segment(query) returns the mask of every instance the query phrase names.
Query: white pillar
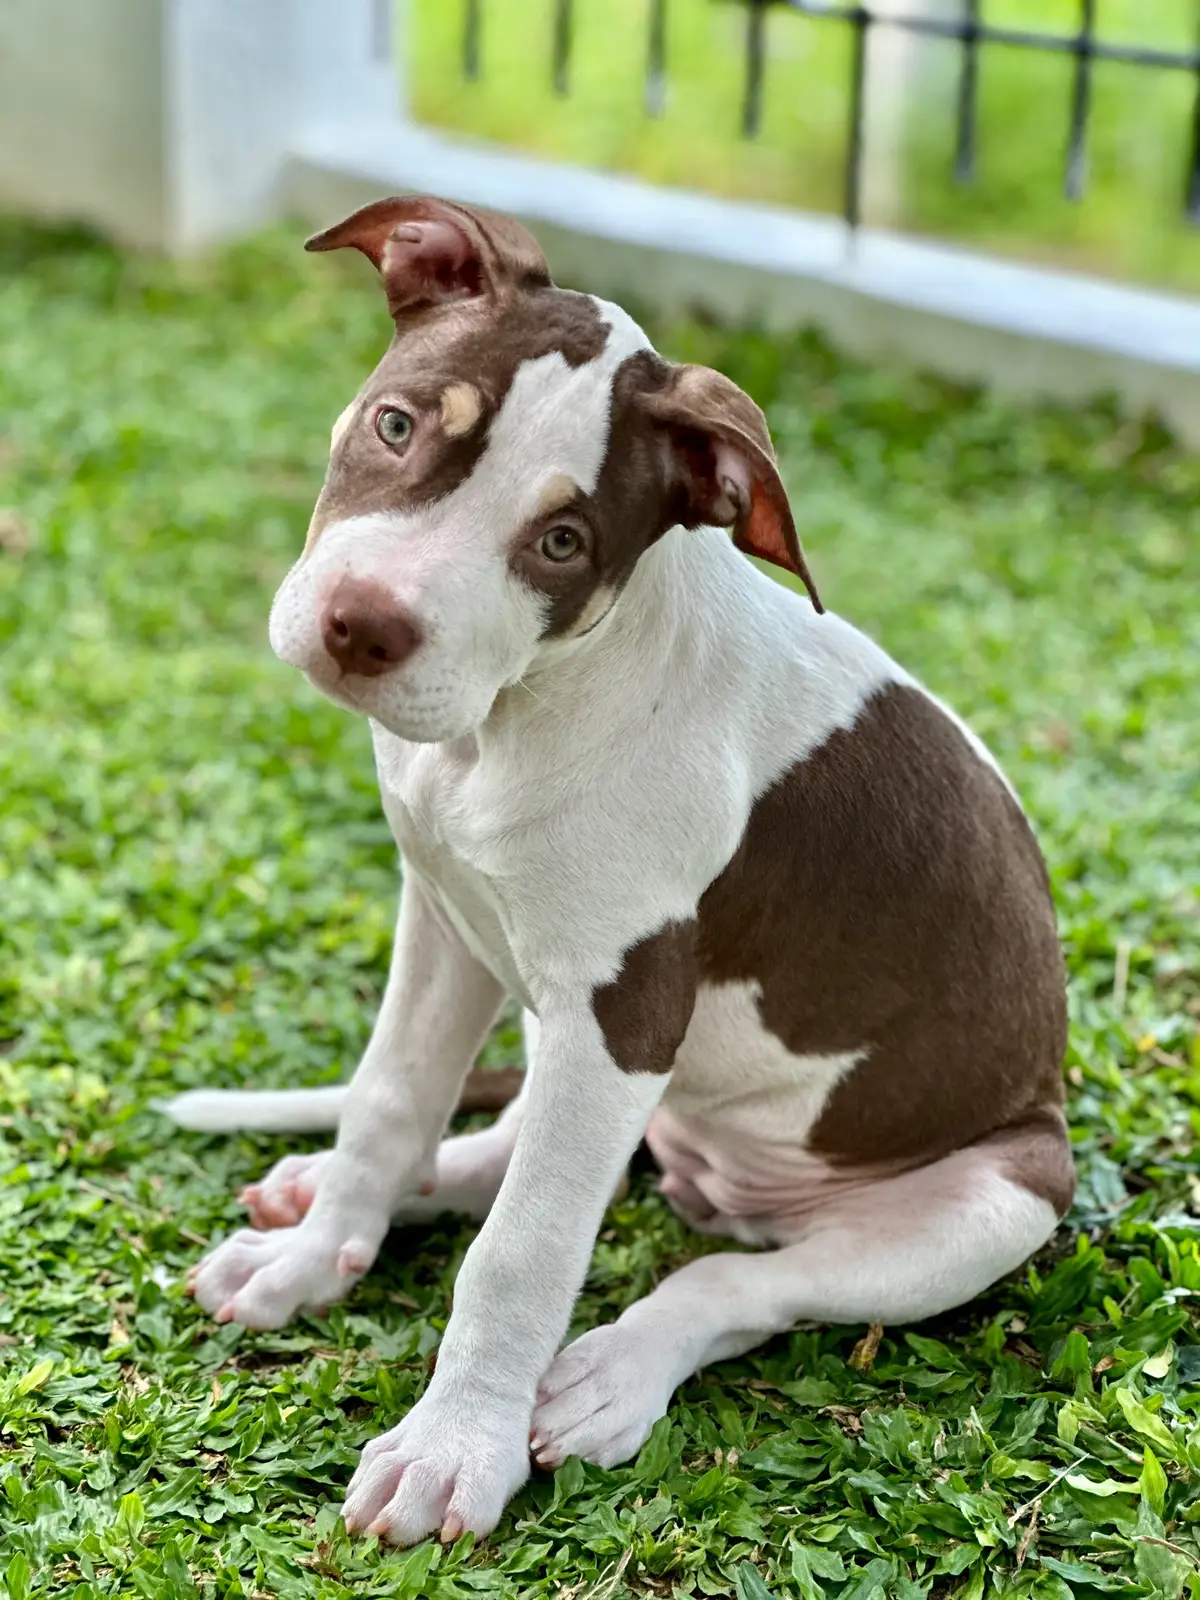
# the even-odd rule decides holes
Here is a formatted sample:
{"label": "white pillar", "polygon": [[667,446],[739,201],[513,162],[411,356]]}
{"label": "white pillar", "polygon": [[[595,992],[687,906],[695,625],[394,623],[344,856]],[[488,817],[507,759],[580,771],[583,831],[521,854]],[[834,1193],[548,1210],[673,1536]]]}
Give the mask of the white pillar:
{"label": "white pillar", "polygon": [[129,245],[180,251],[196,249],[266,225],[280,215],[286,160],[306,128],[343,117],[395,119],[401,93],[390,0],[0,0],[0,204],[42,215],[90,221]]}
{"label": "white pillar", "polygon": [[76,219],[96,224],[134,246],[155,247],[165,242],[166,198],[162,165],[163,82],[161,0],[4,0],[0,5],[0,206],[49,217]]}

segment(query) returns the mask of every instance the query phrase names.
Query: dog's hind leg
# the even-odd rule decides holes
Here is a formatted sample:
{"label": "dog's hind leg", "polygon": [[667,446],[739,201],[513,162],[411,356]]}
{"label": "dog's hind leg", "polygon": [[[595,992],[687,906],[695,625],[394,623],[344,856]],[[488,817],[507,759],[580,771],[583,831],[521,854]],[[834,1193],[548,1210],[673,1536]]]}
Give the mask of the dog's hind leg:
{"label": "dog's hind leg", "polygon": [[897,1324],[918,1321],[959,1305],[1015,1269],[1049,1238],[1071,1197],[1073,1171],[1065,1128],[1055,1112],[953,1154],[928,1166],[842,1193],[808,1221],[793,1242],[767,1253],[710,1255],[685,1266],[609,1325],[590,1331],[558,1354],[540,1385],[531,1435],[532,1451],[542,1464],[555,1465],[574,1453],[607,1467],[633,1456],[665,1409],[675,1388],[702,1365],[737,1356],[800,1321]]}
{"label": "dog's hind leg", "polygon": [[[434,1177],[429,1188],[401,1200],[393,1214],[393,1223],[402,1224],[431,1220],[446,1212],[460,1213],[479,1221],[486,1216],[502,1182],[514,1146],[521,1113],[521,1099],[513,1101],[495,1122],[484,1129],[446,1138],[438,1147]],[[307,1212],[317,1192],[323,1170],[333,1152],[322,1152],[284,1157],[262,1179],[243,1188],[238,1198],[248,1209],[252,1226],[261,1229],[294,1226]]]}
{"label": "dog's hind leg", "polygon": [[[443,1140],[439,1146],[431,1190],[403,1198],[392,1218],[395,1223],[420,1222],[453,1211],[481,1221],[487,1214],[498,1191],[511,1156],[520,1119],[521,1097],[528,1074],[515,1066],[489,1070],[475,1069],[469,1074],[460,1096],[458,1111],[468,1113],[504,1108],[500,1117],[489,1127]],[[238,1198],[248,1209],[252,1226],[261,1229],[296,1225],[307,1212],[317,1192],[322,1171],[332,1152],[322,1152],[284,1157],[262,1179],[243,1188]],[[526,1058],[531,1062],[536,1032],[536,1019],[528,1014],[525,1021]]]}

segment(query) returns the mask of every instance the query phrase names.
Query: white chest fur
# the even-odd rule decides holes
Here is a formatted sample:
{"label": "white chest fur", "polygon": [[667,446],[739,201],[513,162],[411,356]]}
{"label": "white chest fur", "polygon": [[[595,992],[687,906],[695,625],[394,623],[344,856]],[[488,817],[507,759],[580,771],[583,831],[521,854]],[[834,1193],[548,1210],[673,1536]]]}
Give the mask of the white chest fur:
{"label": "white chest fur", "polygon": [[477,750],[472,739],[451,744],[421,745],[405,742],[373,724],[377,768],[385,813],[408,873],[416,876],[478,961],[528,1007],[531,1003],[512,951],[506,915],[494,875],[487,870],[488,828],[477,799]]}

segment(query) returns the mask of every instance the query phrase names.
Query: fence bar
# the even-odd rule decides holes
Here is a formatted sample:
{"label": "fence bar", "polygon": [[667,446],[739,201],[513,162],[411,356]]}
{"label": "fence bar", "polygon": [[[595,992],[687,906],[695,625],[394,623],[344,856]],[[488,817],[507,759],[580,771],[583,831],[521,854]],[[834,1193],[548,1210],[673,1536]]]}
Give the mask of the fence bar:
{"label": "fence bar", "polygon": [[746,36],[746,64],[745,87],[742,115],[742,132],[745,137],[752,138],[759,132],[761,124],[763,81],[765,50],[765,23],[768,0],[748,0]]}
{"label": "fence bar", "polygon": [[659,117],[665,109],[666,89],[666,0],[651,0],[649,11],[647,61],[644,94],[644,104],[647,114],[653,117]]}
{"label": "fence bar", "polygon": [[[1093,38],[1089,52],[1094,60],[1200,72],[1200,49],[1184,52],[1119,44]],[[1075,55],[1080,51],[1078,35],[1065,36],[981,23],[977,30],[978,42]],[[888,26],[930,37],[962,41],[966,24],[961,20],[889,12],[884,19]],[[770,0],[803,15],[827,21],[855,23],[861,8],[856,6],[838,6],[819,0]],[[871,14],[869,21],[878,20]]]}
{"label": "fence bar", "polygon": [[1200,224],[1200,68],[1198,66],[1194,95],[1190,156],[1185,199],[1186,220],[1194,224]]}
{"label": "fence bar", "polygon": [[465,0],[464,22],[462,41],[462,69],[464,77],[471,81],[479,78],[480,69],[481,0]]}
{"label": "fence bar", "polygon": [[569,90],[569,71],[572,35],[573,11],[573,0],[556,0],[554,19],[553,52],[553,85],[556,95],[565,96]]}
{"label": "fence bar", "polygon": [[979,0],[965,0],[963,21],[962,46],[957,102],[956,140],[954,171],[956,181],[969,184],[975,176],[976,152],[976,127],[978,72]]}
{"label": "fence bar", "polygon": [[874,20],[872,13],[858,6],[846,19],[852,24],[851,49],[851,67],[843,208],[844,218],[851,230],[857,230],[861,221],[861,182],[864,145],[864,125],[867,36],[869,27]]}
{"label": "fence bar", "polygon": [[1081,0],[1080,28],[1075,44],[1075,62],[1065,176],[1065,193],[1068,200],[1077,201],[1082,198],[1086,181],[1087,160],[1086,153],[1087,123],[1091,105],[1092,61],[1095,19],[1095,0]]}

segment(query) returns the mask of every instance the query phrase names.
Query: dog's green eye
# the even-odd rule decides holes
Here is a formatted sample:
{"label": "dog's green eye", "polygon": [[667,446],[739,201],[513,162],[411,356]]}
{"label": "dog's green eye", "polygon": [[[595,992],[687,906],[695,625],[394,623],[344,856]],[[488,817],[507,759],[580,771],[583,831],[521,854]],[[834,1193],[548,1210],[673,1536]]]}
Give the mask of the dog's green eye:
{"label": "dog's green eye", "polygon": [[573,528],[563,525],[548,530],[541,538],[540,547],[543,556],[554,562],[565,562],[579,553],[583,543],[581,535]]}
{"label": "dog's green eye", "polygon": [[406,445],[412,433],[413,423],[410,415],[398,409],[392,408],[384,408],[377,414],[375,427],[379,437],[389,448],[398,449]]}

